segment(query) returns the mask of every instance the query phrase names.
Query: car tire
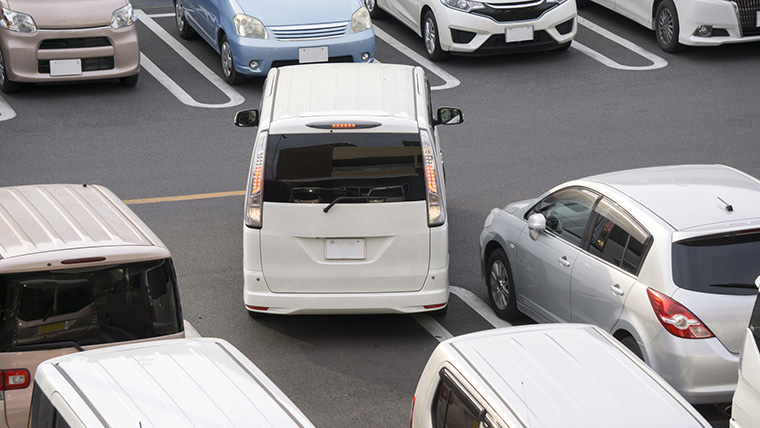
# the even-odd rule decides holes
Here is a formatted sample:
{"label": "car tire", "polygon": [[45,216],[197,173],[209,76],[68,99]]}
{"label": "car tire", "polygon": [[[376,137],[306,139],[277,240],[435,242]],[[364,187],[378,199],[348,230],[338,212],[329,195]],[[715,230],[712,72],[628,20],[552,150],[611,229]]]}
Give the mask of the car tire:
{"label": "car tire", "polygon": [[377,0],[364,0],[364,4],[367,8],[370,13],[370,17],[373,19],[380,19],[385,17],[386,13],[377,6]]}
{"label": "car tire", "polygon": [[686,48],[678,42],[678,38],[680,29],[677,10],[672,0],[663,0],[658,7],[655,16],[655,32],[658,43],[662,50],[669,53],[673,53],[682,51]]}
{"label": "car tire", "polygon": [[139,73],[134,75],[120,78],[120,84],[125,87],[133,87],[137,84],[139,76]]}
{"label": "car tire", "polygon": [[224,80],[231,85],[237,85],[243,83],[246,79],[246,75],[236,72],[230,45],[226,35],[223,35],[220,46],[220,51],[222,71]]}
{"label": "car tire", "polygon": [[188,23],[185,17],[184,10],[181,3],[181,0],[174,0],[175,12],[175,21],[179,35],[182,39],[189,39],[197,37],[197,33]]}
{"label": "car tire", "polygon": [[626,336],[619,340],[623,345],[636,355],[640,360],[644,361],[642,352],[635,339],[631,336]]}
{"label": "car tire", "polygon": [[428,58],[433,61],[439,61],[447,59],[449,57],[449,53],[441,49],[437,22],[431,10],[428,10],[424,16],[422,26],[422,34],[426,53]]}
{"label": "car tire", "polygon": [[10,80],[8,77],[7,71],[3,54],[0,48],[0,90],[4,93],[13,93],[17,92],[19,88],[19,84]]}
{"label": "car tire", "polygon": [[499,317],[508,321],[516,319],[520,315],[516,302],[516,294],[510,265],[507,257],[502,249],[498,249],[489,254],[487,265],[486,282],[490,305]]}
{"label": "car tire", "polygon": [[559,45],[559,47],[554,50],[558,51],[567,51],[570,47],[572,43],[572,39],[571,41],[564,44]]}

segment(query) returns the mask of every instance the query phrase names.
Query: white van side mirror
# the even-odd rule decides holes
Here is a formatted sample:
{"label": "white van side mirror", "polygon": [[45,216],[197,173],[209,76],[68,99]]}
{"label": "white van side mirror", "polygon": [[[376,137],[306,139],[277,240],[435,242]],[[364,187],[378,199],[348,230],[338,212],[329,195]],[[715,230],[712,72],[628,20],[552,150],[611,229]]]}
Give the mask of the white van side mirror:
{"label": "white van side mirror", "polygon": [[239,127],[254,127],[258,126],[259,122],[259,111],[256,109],[250,109],[237,112],[234,119],[234,123]]}
{"label": "white van side mirror", "polygon": [[533,240],[537,240],[540,233],[546,231],[546,219],[543,214],[539,213],[534,213],[529,217],[528,222],[529,232],[530,236]]}
{"label": "white van side mirror", "polygon": [[440,107],[437,111],[436,119],[435,120],[434,125],[442,124],[445,125],[452,125],[459,124],[463,122],[463,114],[461,110],[457,108],[451,107]]}

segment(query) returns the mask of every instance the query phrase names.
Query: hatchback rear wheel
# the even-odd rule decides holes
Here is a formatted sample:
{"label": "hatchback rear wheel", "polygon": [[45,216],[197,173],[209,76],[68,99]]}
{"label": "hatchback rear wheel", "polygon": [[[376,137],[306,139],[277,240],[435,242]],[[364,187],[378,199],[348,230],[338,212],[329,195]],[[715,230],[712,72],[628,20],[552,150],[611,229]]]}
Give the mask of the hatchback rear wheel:
{"label": "hatchback rear wheel", "polygon": [[503,250],[497,249],[491,253],[488,259],[488,269],[486,281],[488,288],[489,301],[495,313],[501,318],[507,320],[512,320],[518,317],[519,313],[516,303],[516,296],[509,262]]}
{"label": "hatchback rear wheel", "polygon": [[180,37],[184,39],[188,39],[196,37],[197,33],[195,31],[187,22],[181,2],[181,0],[175,0],[174,4],[175,8],[175,18],[176,24]]}
{"label": "hatchback rear wheel", "polygon": [[385,17],[385,12],[377,6],[377,0],[364,0],[364,4],[370,12],[370,17],[373,19],[379,19]]}

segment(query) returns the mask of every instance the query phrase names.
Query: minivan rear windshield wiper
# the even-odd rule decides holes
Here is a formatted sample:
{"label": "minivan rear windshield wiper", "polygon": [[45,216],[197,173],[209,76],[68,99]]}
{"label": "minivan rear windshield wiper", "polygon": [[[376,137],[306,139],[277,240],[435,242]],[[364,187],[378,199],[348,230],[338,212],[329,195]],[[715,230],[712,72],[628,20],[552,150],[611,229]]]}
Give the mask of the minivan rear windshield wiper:
{"label": "minivan rear windshield wiper", "polygon": [[77,342],[69,340],[70,341],[60,341],[43,343],[33,344],[20,344],[12,345],[12,351],[23,351],[44,350],[55,349],[68,348],[72,347],[77,349],[80,352],[84,350]]}
{"label": "minivan rear windshield wiper", "polygon": [[719,287],[736,288],[757,289],[757,285],[750,283],[710,283],[712,284],[708,284],[712,287]]}
{"label": "minivan rear windshield wiper", "polygon": [[340,202],[351,201],[358,201],[373,200],[384,201],[389,198],[387,197],[363,196],[343,196],[336,198],[328,205],[323,209],[323,212],[327,213],[334,205]]}

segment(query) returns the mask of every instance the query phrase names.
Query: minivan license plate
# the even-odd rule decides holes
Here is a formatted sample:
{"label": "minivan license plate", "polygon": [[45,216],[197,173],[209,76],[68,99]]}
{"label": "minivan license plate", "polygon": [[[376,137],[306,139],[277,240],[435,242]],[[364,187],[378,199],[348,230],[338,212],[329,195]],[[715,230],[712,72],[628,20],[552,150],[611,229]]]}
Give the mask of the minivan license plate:
{"label": "minivan license plate", "polygon": [[362,238],[354,238],[350,239],[325,239],[325,260],[362,260],[366,259],[366,241]]}
{"label": "minivan license plate", "polygon": [[328,49],[327,45],[322,47],[304,48],[299,48],[299,63],[308,63],[323,62],[327,62],[329,57],[328,54]]}
{"label": "minivan license plate", "polygon": [[81,59],[70,59],[68,60],[50,60],[50,75],[54,76],[81,75],[82,73]]}
{"label": "minivan license plate", "polygon": [[534,33],[533,26],[526,26],[522,27],[506,28],[506,43],[512,42],[531,41],[534,37]]}

